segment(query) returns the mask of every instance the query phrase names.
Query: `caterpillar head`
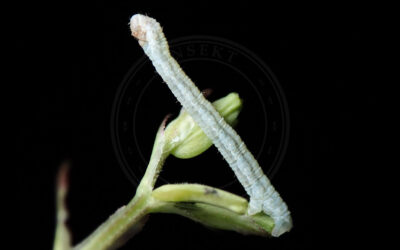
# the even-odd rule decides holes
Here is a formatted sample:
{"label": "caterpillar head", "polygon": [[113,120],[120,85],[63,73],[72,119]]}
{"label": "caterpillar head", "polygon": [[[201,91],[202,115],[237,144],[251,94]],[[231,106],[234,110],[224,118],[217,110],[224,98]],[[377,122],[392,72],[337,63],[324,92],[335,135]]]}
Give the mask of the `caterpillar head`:
{"label": "caterpillar head", "polygon": [[159,35],[162,30],[160,24],[154,19],[150,17],[144,15],[138,14],[136,14],[131,17],[130,22],[130,27],[132,35],[133,36],[137,39],[140,45],[143,46],[149,41],[154,41],[155,38]]}

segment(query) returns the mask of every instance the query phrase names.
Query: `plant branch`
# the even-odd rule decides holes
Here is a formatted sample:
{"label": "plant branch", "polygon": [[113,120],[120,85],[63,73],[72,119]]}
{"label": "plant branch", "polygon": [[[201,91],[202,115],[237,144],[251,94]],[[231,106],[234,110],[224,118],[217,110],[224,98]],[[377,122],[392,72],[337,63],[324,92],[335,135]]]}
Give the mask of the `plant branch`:
{"label": "plant branch", "polygon": [[166,120],[165,118],[157,133],[149,164],[143,177],[137,189],[136,194],[129,204],[120,208],[101,225],[89,236],[84,241],[77,245],[74,249],[84,250],[95,249],[109,249],[116,248],[126,237],[126,233],[130,231],[136,224],[142,221],[147,214],[146,210],[149,205],[151,197],[151,193],[159,173],[168,154],[164,149],[165,147],[164,129]]}
{"label": "plant branch", "polygon": [[250,234],[262,236],[269,236],[273,228],[274,224],[273,220],[268,215],[261,213],[251,216],[245,213],[249,203],[243,198],[234,194],[215,188],[203,185],[195,184],[174,184],[172,185],[164,185],[153,191],[153,199],[149,209],[149,213],[170,213],[184,216],[207,226],[214,228],[235,231],[244,234]]}
{"label": "plant branch", "polygon": [[[150,213],[167,213],[178,214],[210,227],[238,232],[244,234],[251,234],[265,236],[269,236],[274,226],[274,222],[269,216],[262,213],[250,216],[247,212],[249,204],[247,200],[234,194],[215,188],[198,184],[174,184],[164,185],[154,190],[153,189],[159,173],[166,159],[173,150],[175,155],[184,158],[189,156],[194,157],[208,148],[212,144],[197,125],[193,126],[194,122],[185,112],[181,112],[180,116],[176,119],[164,130],[167,117],[163,122],[158,130],[150,159],[149,164],[133,198],[127,205],[120,208],[102,224],[89,236],[73,248],[79,250],[106,249],[115,249],[123,244],[143,227]],[[65,235],[66,229],[65,223],[66,217],[66,210],[63,202],[66,191],[66,185],[61,185],[58,192],[59,222],[57,228],[57,235],[55,243],[55,249],[62,250],[71,249],[69,235]],[[241,101],[237,94],[231,94],[213,103],[229,122],[235,122],[241,106]]]}

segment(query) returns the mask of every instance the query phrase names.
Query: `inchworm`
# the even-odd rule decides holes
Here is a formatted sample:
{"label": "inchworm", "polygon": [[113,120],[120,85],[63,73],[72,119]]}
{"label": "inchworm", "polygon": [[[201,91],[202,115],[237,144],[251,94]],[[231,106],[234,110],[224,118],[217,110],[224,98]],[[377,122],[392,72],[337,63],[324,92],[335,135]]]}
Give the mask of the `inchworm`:
{"label": "inchworm", "polygon": [[194,120],[211,140],[228,163],[243,186],[250,198],[248,214],[252,215],[262,211],[273,218],[275,225],[271,235],[276,237],[290,230],[292,226],[291,216],[287,206],[278,193],[264,174],[258,163],[239,136],[225,121],[214,108],[211,103],[206,100],[203,95],[190,79],[183,71],[170,53],[168,44],[160,25],[156,20],[147,16],[137,14],[131,17],[130,24],[132,34],[139,42],[144,51],[152,62],[156,70],[171,90],[174,95]]}

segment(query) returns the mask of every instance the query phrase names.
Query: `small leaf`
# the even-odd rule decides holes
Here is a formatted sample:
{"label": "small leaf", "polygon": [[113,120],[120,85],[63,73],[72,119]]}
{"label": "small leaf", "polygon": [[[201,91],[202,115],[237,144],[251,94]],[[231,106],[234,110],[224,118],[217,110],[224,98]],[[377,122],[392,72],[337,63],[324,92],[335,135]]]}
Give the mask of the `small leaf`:
{"label": "small leaf", "polygon": [[171,213],[178,214],[198,222],[208,227],[234,231],[244,234],[250,234],[263,236],[267,237],[271,235],[274,223],[271,217],[263,213],[252,215],[246,213],[248,202],[243,198],[234,194],[215,188],[198,184],[167,184],[155,189],[152,194],[153,199],[152,206],[148,211],[152,213]]}
{"label": "small leaf", "polygon": [[154,190],[152,194],[153,197],[161,201],[180,202],[199,202],[212,204],[232,211],[240,214],[244,214],[247,210],[248,203],[246,199],[223,190],[203,185],[197,184],[168,184],[160,187]]}

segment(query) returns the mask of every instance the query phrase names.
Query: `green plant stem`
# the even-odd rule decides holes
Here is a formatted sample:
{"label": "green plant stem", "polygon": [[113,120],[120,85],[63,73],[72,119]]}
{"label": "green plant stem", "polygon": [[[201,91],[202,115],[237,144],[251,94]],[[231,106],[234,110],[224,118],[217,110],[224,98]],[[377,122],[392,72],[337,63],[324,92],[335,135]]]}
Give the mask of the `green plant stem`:
{"label": "green plant stem", "polygon": [[145,194],[149,196],[154,187],[156,181],[163,165],[166,159],[170,153],[169,144],[167,144],[165,140],[164,129],[167,117],[165,118],[160,127],[157,133],[155,141],[149,163],[145,173],[137,189],[137,195]]}
{"label": "green plant stem", "polygon": [[99,227],[86,239],[81,243],[74,248],[75,249],[85,250],[94,249],[112,249],[119,245],[121,240],[126,234],[133,227],[144,218],[147,214],[146,208],[148,207],[148,197],[143,196],[138,198],[134,199],[127,205],[121,208],[115,212],[112,216]]}

